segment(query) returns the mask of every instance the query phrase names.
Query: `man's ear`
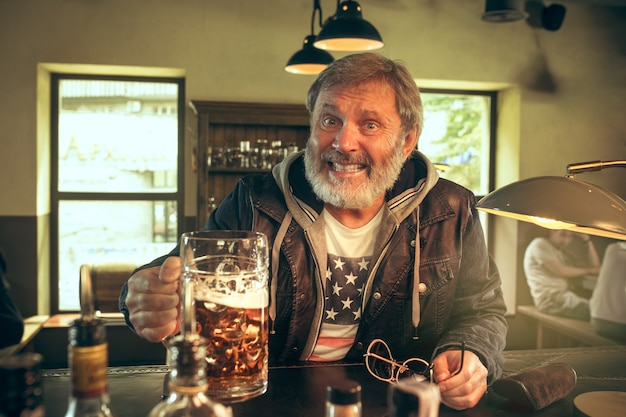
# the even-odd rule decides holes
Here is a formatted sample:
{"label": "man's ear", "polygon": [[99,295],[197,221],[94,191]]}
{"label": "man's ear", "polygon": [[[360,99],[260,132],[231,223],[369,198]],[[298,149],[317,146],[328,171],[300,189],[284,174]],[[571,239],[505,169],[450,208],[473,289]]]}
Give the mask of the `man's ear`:
{"label": "man's ear", "polygon": [[411,129],[405,136],[403,142],[403,154],[405,159],[409,157],[412,152],[416,149],[417,144],[419,135],[416,129]]}

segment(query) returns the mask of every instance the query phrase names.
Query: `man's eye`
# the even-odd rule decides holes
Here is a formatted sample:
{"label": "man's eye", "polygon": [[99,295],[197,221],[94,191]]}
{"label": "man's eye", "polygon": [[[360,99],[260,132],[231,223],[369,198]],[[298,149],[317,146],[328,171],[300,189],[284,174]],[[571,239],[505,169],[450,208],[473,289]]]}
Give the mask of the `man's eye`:
{"label": "man's eye", "polygon": [[377,125],[374,123],[366,123],[365,126],[366,129],[369,130],[373,130],[377,128]]}
{"label": "man's eye", "polygon": [[337,124],[336,120],[333,118],[327,117],[322,119],[322,124],[325,126],[333,126]]}

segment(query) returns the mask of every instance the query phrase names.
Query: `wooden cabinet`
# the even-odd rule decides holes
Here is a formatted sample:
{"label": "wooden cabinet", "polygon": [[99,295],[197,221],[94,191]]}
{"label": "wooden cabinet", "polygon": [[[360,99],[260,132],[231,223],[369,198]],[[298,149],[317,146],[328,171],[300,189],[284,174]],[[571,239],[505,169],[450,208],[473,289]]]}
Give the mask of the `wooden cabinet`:
{"label": "wooden cabinet", "polygon": [[213,198],[218,205],[232,189],[240,178],[249,173],[269,171],[273,165],[287,153],[304,147],[309,135],[309,114],[304,105],[202,101],[192,101],[191,106],[197,117],[197,162],[198,187],[197,210],[197,227],[202,228],[206,222],[209,211],[210,202]]}

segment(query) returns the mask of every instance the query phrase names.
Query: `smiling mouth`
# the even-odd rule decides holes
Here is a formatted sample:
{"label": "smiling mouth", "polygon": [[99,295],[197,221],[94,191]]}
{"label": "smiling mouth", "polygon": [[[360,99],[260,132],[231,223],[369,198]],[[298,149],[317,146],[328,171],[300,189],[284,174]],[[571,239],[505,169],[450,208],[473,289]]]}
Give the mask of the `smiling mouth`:
{"label": "smiling mouth", "polygon": [[337,172],[358,172],[362,170],[366,169],[366,165],[358,164],[348,164],[346,165],[334,162],[329,162],[331,169]]}

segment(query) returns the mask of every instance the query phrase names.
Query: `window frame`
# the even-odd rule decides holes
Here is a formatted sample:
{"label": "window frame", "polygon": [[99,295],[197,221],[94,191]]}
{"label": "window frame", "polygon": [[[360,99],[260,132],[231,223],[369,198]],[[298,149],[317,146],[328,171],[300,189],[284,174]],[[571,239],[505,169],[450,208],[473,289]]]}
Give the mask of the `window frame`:
{"label": "window frame", "polygon": [[[177,206],[177,228],[179,236],[184,229],[185,219],[185,186],[184,145],[185,123],[185,78],[179,77],[134,76],[114,75],[102,75],[71,73],[62,73],[52,72],[50,76],[50,141],[51,145],[50,156],[51,168],[50,193],[50,314],[66,313],[74,310],[60,310],[59,269],[60,265],[59,242],[59,205],[61,201],[99,201],[103,200],[116,201],[175,201]],[[178,89],[177,108],[177,120],[178,124],[177,135],[177,188],[175,192],[73,192],[59,191],[59,113],[60,109],[59,88],[61,80],[112,81],[171,83],[176,84]]]}
{"label": "window frame", "polygon": [[[420,89],[420,93],[458,95],[465,95],[484,96],[490,98],[489,115],[489,160],[488,165],[489,169],[488,176],[488,188],[489,192],[494,189],[495,185],[496,169],[497,119],[498,91],[492,90],[459,89],[445,88],[429,88],[425,87]],[[476,195],[477,200],[481,198],[485,195]]]}
{"label": "window frame", "polygon": [[[431,88],[425,87],[420,89],[420,93],[460,95],[471,95],[484,96],[490,98],[489,115],[489,122],[488,126],[489,132],[489,141],[488,184],[488,192],[495,190],[496,168],[496,148],[498,141],[497,135],[498,117],[498,98],[501,91],[495,90],[462,89],[446,88]],[[495,240],[495,230],[491,226],[493,221],[492,217],[483,212],[478,212],[484,232],[487,245],[490,252],[493,252],[492,244]],[[484,197],[481,193],[475,196],[477,201]]]}

